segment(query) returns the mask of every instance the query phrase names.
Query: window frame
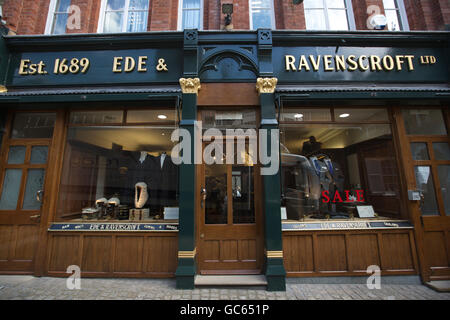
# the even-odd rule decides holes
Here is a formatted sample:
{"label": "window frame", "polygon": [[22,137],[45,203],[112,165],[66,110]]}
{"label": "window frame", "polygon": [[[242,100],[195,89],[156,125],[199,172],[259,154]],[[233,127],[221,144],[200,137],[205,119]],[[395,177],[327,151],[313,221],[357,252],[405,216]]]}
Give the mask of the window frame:
{"label": "window frame", "polygon": [[[107,33],[104,30],[106,11],[107,0],[101,0],[101,2],[99,18],[97,30],[97,33]],[[126,28],[127,30],[127,23],[128,23],[130,0],[125,0],[125,3],[123,13],[123,21],[126,23],[123,23],[121,33],[127,33]],[[148,30],[148,18],[150,14],[150,4],[151,6],[150,0],[146,0],[148,1],[148,6],[147,10],[148,14],[147,19],[147,23],[146,30],[144,31],[136,31],[139,32],[147,32]],[[142,12],[145,10],[134,10],[137,11]],[[129,32],[132,33],[134,32]]]}
{"label": "window frame", "polygon": [[[183,6],[184,0],[179,0],[178,3],[178,10],[177,25],[177,29],[178,31],[182,31],[186,29],[184,28],[183,27]],[[204,0],[199,0],[200,2],[200,6],[199,11],[200,9],[200,15],[199,28],[196,29],[199,30],[203,30],[204,18]]]}
{"label": "window frame", "polygon": [[[49,35],[53,34],[53,32],[52,31],[55,20],[55,15],[56,7],[57,5],[59,0],[50,0],[49,9],[47,17],[47,19],[44,34]],[[66,30],[67,28],[67,22],[66,24]],[[72,5],[72,1],[71,4],[69,5]]]}
{"label": "window frame", "polygon": [[[319,0],[322,1],[322,8],[324,12],[326,29],[321,30],[313,30],[315,31],[356,31],[356,26],[353,9],[352,0],[344,0],[345,5],[345,9],[341,10],[345,10],[347,18],[348,30],[338,30],[330,29],[330,25],[328,13],[328,9],[327,0]],[[305,24],[305,29],[308,30],[312,30],[314,29],[308,29],[306,25],[306,11],[309,10],[318,10],[316,9],[310,8],[312,9],[306,8],[304,6]]]}
{"label": "window frame", "polygon": [[[274,9],[274,0],[270,0],[270,5],[271,5],[270,9],[271,15],[271,25],[270,29],[274,30],[275,28],[276,30],[275,12]],[[252,0],[249,0],[249,29],[252,30],[257,30],[253,28],[253,22],[252,11],[253,9],[252,4]],[[267,8],[262,8],[265,9]]]}
{"label": "window frame", "polygon": [[[396,11],[400,26],[400,30],[396,31],[410,31],[410,29],[405,6],[403,0],[393,0],[396,8],[394,9],[386,9],[384,6],[384,1],[383,4],[383,8],[386,14],[386,10],[391,11]],[[394,30],[390,30],[388,31],[397,32]]]}

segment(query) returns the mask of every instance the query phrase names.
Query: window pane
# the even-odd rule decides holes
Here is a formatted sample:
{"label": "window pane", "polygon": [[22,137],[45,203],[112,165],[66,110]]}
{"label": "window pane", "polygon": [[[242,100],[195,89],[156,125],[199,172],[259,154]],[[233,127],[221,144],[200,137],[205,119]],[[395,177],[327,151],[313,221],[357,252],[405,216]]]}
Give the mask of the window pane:
{"label": "window pane", "polygon": [[434,186],[433,177],[431,173],[431,168],[428,166],[416,166],[415,169],[416,184],[418,189],[421,191],[424,197],[424,201],[421,210],[423,215],[439,215],[439,211],[437,205],[435,190]]}
{"label": "window pane", "polygon": [[130,11],[128,15],[127,32],[143,32],[147,31],[148,11],[144,11],[134,12]]}
{"label": "window pane", "polygon": [[32,147],[30,163],[33,164],[45,164],[47,161],[48,151],[48,147],[46,146],[34,146]]}
{"label": "window pane", "polygon": [[55,14],[54,19],[52,34],[65,34],[66,32],[66,27],[68,19],[68,14]]}
{"label": "window pane", "polygon": [[[332,8],[346,8],[345,5],[345,0],[326,0],[327,2],[327,6],[329,9]],[[316,1],[319,2],[321,1]]]}
{"label": "window pane", "polygon": [[442,112],[441,110],[433,109],[425,110],[427,109],[411,109],[407,110],[402,110],[405,126],[406,131],[408,135],[446,135],[447,133]]}
{"label": "window pane", "polygon": [[306,26],[307,30],[326,30],[326,23],[325,19],[324,10],[316,9],[312,9],[314,10],[305,10],[305,14]]}
{"label": "window pane", "polygon": [[26,147],[24,146],[11,146],[9,150],[8,157],[8,164],[23,164],[25,160],[26,151]]}
{"label": "window pane", "polygon": [[413,160],[429,160],[429,156],[427,147],[427,143],[411,143],[411,149]]}
{"label": "window pane", "polygon": [[372,109],[368,108],[361,109],[357,109],[345,108],[347,109],[339,108],[335,108],[335,120],[338,122],[361,122],[380,121],[384,121],[388,122],[389,120],[387,110],[383,108]]}
{"label": "window pane", "polygon": [[83,112],[85,111],[77,112],[71,112],[70,117],[70,124],[98,124],[119,123],[123,123],[123,111],[114,111],[106,110],[104,111],[95,111]]}
{"label": "window pane", "polygon": [[227,165],[214,164],[212,165],[205,165],[205,178],[206,200],[204,201],[205,209],[205,224],[226,224],[227,222],[228,203],[227,190]]}
{"label": "window pane", "polygon": [[450,214],[450,165],[442,165],[438,166],[438,173],[441,191],[442,196],[444,205],[445,213],[448,217]]}
{"label": "window pane", "polygon": [[56,115],[52,113],[16,113],[14,121],[12,131],[12,138],[51,138],[53,134],[53,130],[55,122]]}
{"label": "window pane", "polygon": [[253,176],[254,170],[253,166],[233,165],[232,170],[232,180],[233,214],[233,223],[237,224],[244,223],[255,223],[254,198],[254,185]]}
{"label": "window pane", "polygon": [[267,9],[256,9],[252,11],[252,17],[253,29],[255,30],[259,28],[270,28],[272,27],[271,14],[271,10]]}
{"label": "window pane", "polygon": [[435,160],[450,160],[450,151],[449,144],[447,143],[433,143],[433,147]]}
{"label": "window pane", "polygon": [[176,113],[174,110],[166,109],[159,110],[127,110],[127,123],[155,123],[170,122],[175,123],[176,119]]}
{"label": "window pane", "polygon": [[330,30],[347,30],[349,29],[348,24],[346,11],[341,9],[337,10],[328,10],[328,12],[329,26]]}
{"label": "window pane", "polygon": [[17,203],[19,195],[20,188],[22,175],[22,169],[6,169],[6,171],[3,183],[2,191],[2,195],[0,199],[0,210],[16,210],[17,206]]}
{"label": "window pane", "polygon": [[[165,126],[150,127],[138,126],[88,126],[72,127],[68,129],[61,183],[58,210],[58,216],[67,219],[79,219],[86,215],[93,219],[99,219],[98,214],[102,213],[101,218],[118,219],[129,219],[130,209],[142,209],[145,220],[156,219],[162,219],[166,208],[178,207],[178,166],[173,163],[171,156],[171,151],[176,143],[171,141],[171,135],[176,126],[169,126],[166,122]],[[107,208],[97,206],[97,200],[102,199],[110,200],[116,197],[120,202],[119,214],[111,205]]]}
{"label": "window pane", "polygon": [[149,1],[147,0],[130,0],[129,10],[144,10],[148,9],[148,5]]}
{"label": "window pane", "polygon": [[45,169],[29,169],[28,172],[25,192],[23,206],[23,210],[39,210],[41,206],[41,202],[37,201],[37,192],[43,190],[45,174]]}
{"label": "window pane", "polygon": [[125,6],[125,0],[108,0],[107,5],[107,11],[112,10],[123,10]]}
{"label": "window pane", "polygon": [[117,33],[122,32],[123,14],[122,12],[107,12],[105,15],[104,33]]}
{"label": "window pane", "polygon": [[385,14],[386,14],[388,30],[391,31],[400,31],[401,29],[399,21],[398,14],[396,10],[385,10]]}
{"label": "window pane", "polygon": [[323,8],[323,1],[321,0],[304,0],[303,5],[304,3],[304,8]]}
{"label": "window pane", "polygon": [[281,121],[297,121],[301,122],[306,121],[331,121],[331,114],[330,109],[324,109],[318,108],[314,109],[292,108],[285,108],[282,112],[281,117]]}
{"label": "window pane", "polygon": [[183,29],[200,29],[200,11],[198,10],[184,10],[183,13]]}
{"label": "window pane", "polygon": [[200,0],[183,0],[183,9],[199,9],[200,7]]}
{"label": "window pane", "polygon": [[396,7],[396,5],[395,0],[383,0],[383,5],[385,9],[395,9]]}

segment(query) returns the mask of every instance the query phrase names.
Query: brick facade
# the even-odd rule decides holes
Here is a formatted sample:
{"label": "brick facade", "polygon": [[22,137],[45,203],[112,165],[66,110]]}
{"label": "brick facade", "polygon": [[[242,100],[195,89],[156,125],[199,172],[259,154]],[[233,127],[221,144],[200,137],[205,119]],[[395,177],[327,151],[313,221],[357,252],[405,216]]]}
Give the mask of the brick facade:
{"label": "brick facade", "polygon": [[[12,33],[23,34],[44,34],[49,8],[50,0],[5,0],[3,7],[3,17]],[[450,0],[404,0],[409,24],[411,30],[445,30],[450,24]],[[223,3],[234,3],[233,24],[234,30],[246,30],[250,28],[249,5],[249,0],[203,0],[203,30],[220,30],[224,28],[224,14],[220,11]],[[150,6],[148,22],[148,31],[158,31],[177,30],[179,0],[150,0]],[[304,30],[306,26],[303,4],[294,4],[292,0],[274,0],[276,29]],[[67,33],[97,33],[100,12],[101,0],[72,0],[72,5],[78,5],[81,10],[81,24],[79,30],[67,30]],[[356,30],[367,30],[367,20],[371,14],[375,14],[375,10],[367,10],[374,5],[379,7],[379,13],[384,14],[383,0],[352,0]]]}

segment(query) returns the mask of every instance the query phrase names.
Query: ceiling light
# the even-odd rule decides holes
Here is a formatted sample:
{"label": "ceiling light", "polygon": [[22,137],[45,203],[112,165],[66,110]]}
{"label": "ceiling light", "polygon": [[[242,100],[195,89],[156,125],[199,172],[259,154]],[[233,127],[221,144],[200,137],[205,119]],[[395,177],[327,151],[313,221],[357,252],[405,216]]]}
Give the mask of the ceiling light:
{"label": "ceiling light", "polygon": [[350,116],[350,114],[346,113],[342,113],[344,114],[340,114],[339,117],[342,118],[346,118]]}
{"label": "ceiling light", "polygon": [[294,115],[294,118],[299,119],[303,118],[303,114],[298,113]]}
{"label": "ceiling light", "polygon": [[158,118],[161,119],[167,119],[167,116],[165,115],[158,115]]}

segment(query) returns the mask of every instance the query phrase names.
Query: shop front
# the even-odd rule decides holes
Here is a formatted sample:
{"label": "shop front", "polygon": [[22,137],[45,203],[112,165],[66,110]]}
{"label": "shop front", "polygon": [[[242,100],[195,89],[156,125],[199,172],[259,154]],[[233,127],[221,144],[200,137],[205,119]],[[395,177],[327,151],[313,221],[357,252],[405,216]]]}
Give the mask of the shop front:
{"label": "shop front", "polygon": [[6,274],[33,274],[39,276],[67,276],[68,266],[78,266],[85,277],[175,277],[178,289],[194,288],[197,276],[234,275],[265,275],[268,290],[285,290],[285,277],[366,276],[368,266],[377,266],[383,275],[420,275],[424,281],[450,277],[449,216],[450,205],[449,96],[448,33],[344,33],[318,33],[259,30],[255,32],[202,32],[187,30],[176,32],[100,35],[30,36],[3,36],[0,68],[4,92],[0,94],[2,133],[0,167],[0,272]]}

